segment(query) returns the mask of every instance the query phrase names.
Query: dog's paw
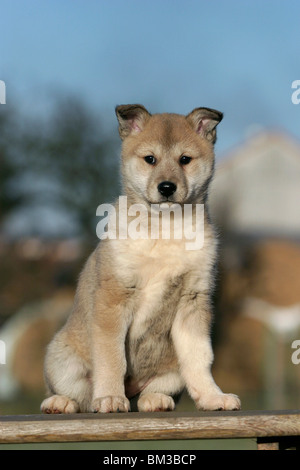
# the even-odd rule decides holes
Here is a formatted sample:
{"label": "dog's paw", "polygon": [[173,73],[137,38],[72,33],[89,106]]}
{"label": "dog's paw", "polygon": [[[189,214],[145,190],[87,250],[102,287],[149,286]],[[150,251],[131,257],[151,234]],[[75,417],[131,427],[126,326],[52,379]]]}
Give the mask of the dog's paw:
{"label": "dog's paw", "polygon": [[100,397],[93,400],[91,406],[91,411],[96,413],[125,412],[130,411],[130,404],[128,399],[124,396],[106,396],[104,397]]}
{"label": "dog's paw", "polygon": [[79,406],[77,402],[65,396],[61,395],[54,395],[42,401],[41,407],[41,411],[48,414],[55,414],[66,413],[66,414],[79,412]]}
{"label": "dog's paw", "polygon": [[216,393],[206,397],[202,397],[196,401],[196,405],[198,409],[207,410],[238,410],[241,408],[241,404],[240,400],[238,396],[233,394]]}
{"label": "dog's paw", "polygon": [[175,404],[173,398],[169,396],[162,393],[146,393],[140,397],[137,404],[139,412],[169,411],[174,410]]}

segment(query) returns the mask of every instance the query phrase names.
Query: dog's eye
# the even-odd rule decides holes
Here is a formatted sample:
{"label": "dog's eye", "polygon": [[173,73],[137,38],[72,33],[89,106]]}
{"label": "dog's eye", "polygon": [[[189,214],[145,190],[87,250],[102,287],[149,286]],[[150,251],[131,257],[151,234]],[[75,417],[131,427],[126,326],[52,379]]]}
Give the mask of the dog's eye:
{"label": "dog's eye", "polygon": [[144,159],[148,164],[153,165],[156,163],[156,158],[154,156],[150,155],[146,156],[145,155]]}
{"label": "dog's eye", "polygon": [[192,159],[191,157],[187,156],[182,156],[180,159],[180,163],[181,165],[185,165],[189,164]]}

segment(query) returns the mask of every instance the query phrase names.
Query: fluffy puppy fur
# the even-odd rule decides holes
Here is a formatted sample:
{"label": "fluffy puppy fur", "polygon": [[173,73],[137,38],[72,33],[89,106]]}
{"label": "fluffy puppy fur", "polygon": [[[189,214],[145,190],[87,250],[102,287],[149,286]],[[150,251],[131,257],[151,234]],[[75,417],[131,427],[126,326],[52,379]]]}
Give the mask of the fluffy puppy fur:
{"label": "fluffy puppy fur", "polygon": [[[79,280],[72,312],[65,325],[55,336],[48,348],[45,360],[45,378],[50,396],[43,401],[41,408],[46,413],[99,412],[129,411],[131,397],[138,395],[137,408],[141,411],[174,410],[174,397],[186,387],[198,409],[213,410],[219,409],[230,410],[241,408],[237,395],[223,393],[215,383],[211,374],[213,358],[210,336],[212,315],[211,303],[217,247],[216,237],[207,212],[207,193],[214,166],[214,145],[216,138],[216,127],[222,118],[222,113],[208,108],[197,108],[186,116],[175,114],[151,114],[141,105],[123,105],[116,108],[122,145],[122,168],[123,186],[128,205],[141,204],[146,208],[144,223],[151,229],[151,204],[191,204],[194,212],[197,204],[204,204],[204,244],[199,250],[186,250],[186,237],[165,239],[161,230],[158,239],[133,239],[129,236],[102,240],[87,261]],[[118,216],[119,202],[115,202],[115,209]]]}

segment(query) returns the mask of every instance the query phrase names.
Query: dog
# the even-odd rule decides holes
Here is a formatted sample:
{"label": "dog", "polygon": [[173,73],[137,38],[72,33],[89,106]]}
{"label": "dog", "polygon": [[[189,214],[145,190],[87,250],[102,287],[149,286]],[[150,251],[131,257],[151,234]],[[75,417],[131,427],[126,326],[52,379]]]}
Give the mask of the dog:
{"label": "dog", "polygon": [[[224,116],[221,112],[208,108],[197,108],[187,115],[173,114],[150,114],[143,105],[117,105],[116,112],[122,144],[121,174],[124,192],[129,206],[138,204],[146,208],[144,222],[150,218],[152,205],[164,204],[164,207],[190,205],[194,215],[196,206],[204,207],[204,242],[199,249],[186,249],[186,236],[164,238],[160,229],[160,236],[144,238],[118,237],[102,239],[87,261],[79,279],[72,311],[65,324],[48,345],[45,360],[45,379],[49,396],[41,403],[41,410],[46,413],[102,412],[130,412],[130,400],[137,396],[137,409],[142,412],[165,411],[175,409],[174,398],[186,388],[198,410],[238,410],[242,404],[236,395],[223,393],[214,381],[211,371],[213,356],[210,335],[212,319],[212,306],[211,297],[214,285],[217,250],[217,241],[207,208],[207,195],[214,168],[214,146],[216,139],[216,127]],[[118,200],[114,206],[117,214],[121,211]]]}

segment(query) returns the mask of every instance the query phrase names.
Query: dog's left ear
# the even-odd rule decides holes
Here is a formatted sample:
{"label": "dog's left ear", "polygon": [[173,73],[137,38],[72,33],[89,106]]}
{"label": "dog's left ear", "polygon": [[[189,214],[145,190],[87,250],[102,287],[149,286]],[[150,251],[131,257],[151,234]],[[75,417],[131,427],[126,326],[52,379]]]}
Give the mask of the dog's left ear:
{"label": "dog's left ear", "polygon": [[190,123],[198,134],[214,144],[216,141],[216,127],[223,117],[223,113],[219,111],[213,109],[207,108],[196,108],[190,113],[185,117]]}
{"label": "dog's left ear", "polygon": [[146,123],[151,116],[144,106],[137,104],[132,105],[121,105],[116,107],[115,110],[119,124],[119,132],[121,139],[123,139],[132,133],[138,133],[142,131]]}

